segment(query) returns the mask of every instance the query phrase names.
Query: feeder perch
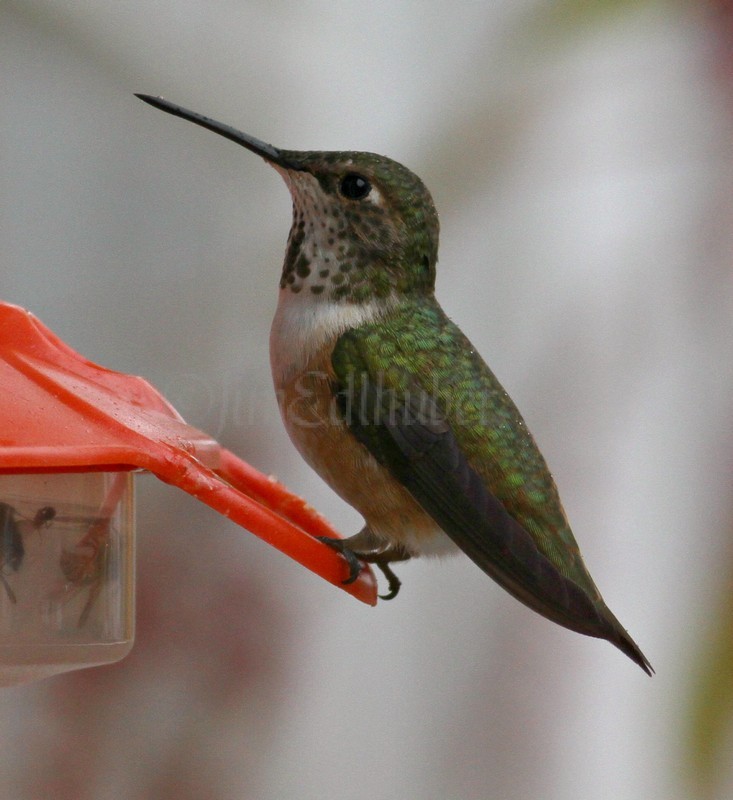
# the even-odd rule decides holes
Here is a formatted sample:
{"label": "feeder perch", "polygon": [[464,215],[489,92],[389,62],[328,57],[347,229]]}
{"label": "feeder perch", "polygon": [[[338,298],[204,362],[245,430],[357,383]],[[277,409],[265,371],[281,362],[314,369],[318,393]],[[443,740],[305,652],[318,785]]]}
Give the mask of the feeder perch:
{"label": "feeder perch", "polygon": [[360,601],[376,605],[376,582],[367,565],[353,584],[343,584],[350,570],[341,556],[314,537],[339,535],[318,513],[272,478],[258,472],[206,434],[186,424],[172,406],[143,379],[103,369],[77,354],[25,309],[0,302],[0,665],[0,686],[23,683],[66,671],[114,662],[130,652],[134,637],[134,521],[133,474],[143,469],[189,493]]}

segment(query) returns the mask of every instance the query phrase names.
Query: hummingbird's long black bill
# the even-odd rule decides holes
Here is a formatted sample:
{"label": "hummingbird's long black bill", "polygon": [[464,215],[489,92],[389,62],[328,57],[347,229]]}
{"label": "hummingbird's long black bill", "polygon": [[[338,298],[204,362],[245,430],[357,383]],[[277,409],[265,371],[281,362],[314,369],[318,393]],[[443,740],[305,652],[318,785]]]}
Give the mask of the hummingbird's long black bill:
{"label": "hummingbird's long black bill", "polygon": [[162,98],[136,93],[135,96],[154,107],[178,117],[192,122],[218,134],[248,149],[274,165],[278,165],[286,169],[295,170],[302,169],[297,164],[291,161],[277,148],[254,137],[244,133],[234,128],[184,108]]}

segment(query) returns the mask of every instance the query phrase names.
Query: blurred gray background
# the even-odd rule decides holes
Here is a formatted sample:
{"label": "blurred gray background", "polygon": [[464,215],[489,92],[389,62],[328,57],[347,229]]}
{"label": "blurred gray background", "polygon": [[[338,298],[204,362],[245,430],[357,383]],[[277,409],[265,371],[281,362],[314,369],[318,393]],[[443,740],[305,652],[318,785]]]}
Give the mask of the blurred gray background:
{"label": "blurred gray background", "polygon": [[412,562],[399,570],[405,586],[398,600],[370,610],[188,497],[150,477],[139,480],[138,641],[131,657],[113,667],[77,673],[0,694],[0,798],[102,798],[419,798],[423,800],[668,800],[733,796],[733,727],[725,713],[709,728],[705,710],[725,705],[696,693],[704,678],[717,691],[733,682],[722,660],[709,657],[724,599],[733,586],[732,510],[733,415],[731,69],[727,3],[603,2],[249,2],[107,2],[6,0],[0,6],[0,298],[27,307],[76,350],[107,367],[145,376],[195,425],[308,499],[347,535],[361,522],[301,461],[282,429],[270,383],[267,341],[290,218],[290,198],[278,175],[250,152],[141,103],[132,92],[158,94],[288,149],[370,149],[406,163],[430,186],[443,222],[437,294],[513,395],[550,463],[588,566],[606,599],[658,669],[651,681],[612,647],[553,626],[507,596],[466,559]]}

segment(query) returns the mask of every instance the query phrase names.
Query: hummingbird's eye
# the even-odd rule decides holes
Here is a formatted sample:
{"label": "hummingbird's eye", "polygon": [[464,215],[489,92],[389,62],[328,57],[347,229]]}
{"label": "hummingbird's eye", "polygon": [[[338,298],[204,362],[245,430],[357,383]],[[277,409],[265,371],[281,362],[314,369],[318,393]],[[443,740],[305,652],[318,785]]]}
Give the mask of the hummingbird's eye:
{"label": "hummingbird's eye", "polygon": [[372,188],[370,182],[364,177],[356,173],[349,173],[340,181],[339,190],[342,195],[348,199],[359,200],[363,199],[368,196]]}

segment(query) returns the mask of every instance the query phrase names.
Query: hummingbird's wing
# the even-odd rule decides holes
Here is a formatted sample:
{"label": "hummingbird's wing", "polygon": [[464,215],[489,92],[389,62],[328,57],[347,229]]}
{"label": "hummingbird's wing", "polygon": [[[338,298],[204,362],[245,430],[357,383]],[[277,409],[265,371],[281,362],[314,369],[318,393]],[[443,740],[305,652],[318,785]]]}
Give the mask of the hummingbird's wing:
{"label": "hummingbird's wing", "polygon": [[[472,464],[456,432],[457,424],[435,391],[426,389],[427,375],[419,357],[401,358],[399,335],[389,335],[380,343],[391,357],[387,362],[374,358],[375,336],[384,338],[384,331],[349,330],[338,340],[331,359],[335,377],[334,389],[341,413],[352,433],[409,492],[442,529],[477,565],[524,604],[558,624],[584,634],[608,639],[649,673],[650,664],[605,604],[584,567],[571,533],[567,530],[572,545],[568,563],[554,563],[490,488],[485,475]],[[460,381],[461,375],[447,375],[446,381]]]}

